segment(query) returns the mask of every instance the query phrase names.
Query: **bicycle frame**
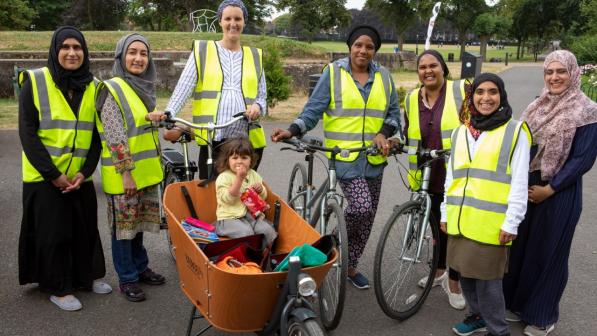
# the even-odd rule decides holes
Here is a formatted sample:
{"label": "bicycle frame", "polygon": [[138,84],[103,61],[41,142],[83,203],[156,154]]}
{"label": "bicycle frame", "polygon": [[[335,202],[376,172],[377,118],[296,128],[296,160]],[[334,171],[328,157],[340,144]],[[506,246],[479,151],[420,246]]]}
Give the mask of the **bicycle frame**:
{"label": "bicycle frame", "polygon": [[[419,190],[411,192],[410,200],[420,202],[424,209],[423,220],[419,223],[415,223],[415,214],[409,214],[407,222],[407,226],[403,240],[401,255],[400,257],[402,260],[420,263],[421,250],[423,245],[424,235],[428,227],[430,218],[431,208],[431,197],[428,192],[431,172],[431,163],[434,159],[445,155],[449,153],[449,151],[443,150],[416,150],[412,153],[413,148],[408,148],[405,150],[401,144],[397,151],[410,154],[420,154],[431,159],[423,163],[422,168],[423,168],[422,173],[421,186]],[[417,237],[417,248],[415,258],[404,257],[405,249],[415,227],[415,225],[420,225],[419,229],[419,233]]]}

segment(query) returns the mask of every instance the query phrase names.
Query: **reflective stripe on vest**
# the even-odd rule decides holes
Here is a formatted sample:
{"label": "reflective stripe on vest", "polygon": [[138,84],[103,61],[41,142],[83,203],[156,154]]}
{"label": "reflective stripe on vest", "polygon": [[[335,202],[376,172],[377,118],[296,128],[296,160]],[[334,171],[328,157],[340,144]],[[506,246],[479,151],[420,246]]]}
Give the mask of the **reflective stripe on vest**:
{"label": "reflective stripe on vest", "polygon": [[[93,130],[95,126],[95,106],[94,102],[95,90],[95,81],[88,84],[79,107],[78,116],[75,115],[63,95],[54,82],[48,68],[44,67],[36,70],[29,70],[20,74],[19,83],[23,84],[26,74],[31,82],[33,101],[39,113],[40,124],[37,134],[51,158],[53,163],[59,171],[72,179],[84,164],[91,145]],[[22,173],[24,182],[40,182],[45,180],[31,163],[23,151],[22,156]],[[90,175],[86,180],[92,180]]]}
{"label": "reflective stripe on vest", "polygon": [[499,245],[499,233],[506,217],[510,190],[511,174],[510,167],[512,155],[519,136],[526,136],[532,142],[530,132],[525,123],[519,121],[511,120],[509,122],[493,130],[485,132],[486,134],[479,144],[472,162],[469,157],[470,152],[467,137],[467,128],[463,125],[455,131],[452,138],[452,156],[450,168],[453,176],[452,182],[446,193],[448,220],[448,235],[459,235],[483,244]]}
{"label": "reflective stripe on vest", "polygon": [[[446,89],[440,127],[442,142],[442,149],[451,149],[451,137],[453,130],[457,128],[460,124],[459,117],[459,112],[465,92],[464,91],[464,80],[452,81],[447,79],[446,84]],[[419,122],[420,121],[419,108],[419,87],[409,93],[405,99],[405,113],[408,117],[409,123],[407,138],[407,145],[417,150],[421,145],[421,134]],[[421,171],[418,164],[416,154],[412,154],[408,156],[409,162],[409,167],[408,178],[411,189],[416,190],[420,189],[421,177]]]}
{"label": "reflective stripe on vest", "polygon": [[[116,77],[101,83],[98,93],[104,85],[118,104],[124,121],[124,126],[128,139],[129,148],[134,164],[134,168],[131,172],[138,190],[154,185],[162,181],[163,174],[159,152],[159,143],[158,132],[151,127],[151,121],[144,120],[148,110],[133,89],[122,78]],[[116,170],[111,152],[107,145],[102,120],[98,118],[98,129],[102,142],[101,169],[103,190],[108,194],[124,194],[122,175]]]}
{"label": "reflective stripe on vest", "polygon": [[[194,42],[193,52],[197,68],[198,78],[193,97],[193,122],[197,124],[206,124],[210,122],[215,123],[221,97],[221,93],[223,85],[223,74],[215,41],[198,40]],[[249,109],[257,97],[259,81],[263,75],[262,62],[262,53],[261,49],[249,47],[242,47],[243,56],[242,63],[241,89],[243,94],[246,109]],[[249,139],[254,148],[265,148],[266,140],[265,134],[262,127],[257,126],[248,128]],[[208,131],[196,131],[198,144],[202,145],[206,144],[205,140],[208,136]]]}
{"label": "reflective stripe on vest", "polygon": [[[351,75],[334,61],[329,65],[330,77],[330,93],[331,97],[327,112],[323,115],[325,147],[353,148],[371,145],[375,136],[381,129],[388,110],[392,87],[388,70],[382,66],[375,74],[374,81],[366,104]],[[387,159],[381,155],[366,157],[370,163],[376,165],[384,163]],[[354,161],[360,154],[355,152],[346,157],[336,157],[342,161]]]}

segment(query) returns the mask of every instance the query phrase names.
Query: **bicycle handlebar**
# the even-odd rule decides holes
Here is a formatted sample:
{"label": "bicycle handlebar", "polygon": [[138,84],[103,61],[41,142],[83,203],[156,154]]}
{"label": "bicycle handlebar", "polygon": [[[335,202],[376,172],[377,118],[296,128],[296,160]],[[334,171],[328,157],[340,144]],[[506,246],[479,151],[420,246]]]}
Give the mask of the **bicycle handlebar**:
{"label": "bicycle handlebar", "polygon": [[445,157],[450,155],[450,150],[438,149],[423,149],[411,146],[407,146],[401,143],[397,146],[393,146],[391,153],[399,152],[411,155],[418,155],[424,158],[437,159],[435,158]]}
{"label": "bicycle handlebar", "polygon": [[322,146],[320,141],[313,139],[310,140],[310,143],[304,141],[300,139],[292,138],[281,140],[285,143],[296,147],[296,150],[301,152],[308,151],[315,151],[328,152],[333,154],[331,155],[339,155],[344,158],[348,157],[350,153],[357,152],[365,152],[366,155],[378,155],[379,151],[377,147],[373,146],[367,146],[355,148],[346,149],[342,149],[337,146],[333,147],[326,147]]}
{"label": "bicycle handlebar", "polygon": [[214,124],[213,122],[209,122],[205,125],[201,125],[193,123],[183,119],[171,116],[170,112],[166,112],[166,119],[160,122],[159,127],[164,127],[167,129],[171,129],[178,123],[185,125],[194,129],[213,131],[213,130],[222,129],[227,127],[242,119],[244,119],[250,122],[244,112],[240,112],[234,115],[232,119],[227,122],[223,124]]}

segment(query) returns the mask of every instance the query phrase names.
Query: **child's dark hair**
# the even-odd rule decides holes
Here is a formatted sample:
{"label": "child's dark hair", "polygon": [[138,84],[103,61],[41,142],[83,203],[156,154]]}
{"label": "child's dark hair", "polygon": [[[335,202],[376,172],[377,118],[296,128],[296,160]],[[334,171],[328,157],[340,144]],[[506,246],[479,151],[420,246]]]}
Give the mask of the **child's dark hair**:
{"label": "child's dark hair", "polygon": [[228,161],[229,157],[235,154],[240,155],[248,155],[251,159],[251,168],[255,168],[254,167],[257,161],[257,156],[248,138],[242,137],[237,138],[233,138],[228,140],[224,143],[221,146],[220,152],[217,159],[215,163],[216,172],[221,173],[229,169],[229,165]]}

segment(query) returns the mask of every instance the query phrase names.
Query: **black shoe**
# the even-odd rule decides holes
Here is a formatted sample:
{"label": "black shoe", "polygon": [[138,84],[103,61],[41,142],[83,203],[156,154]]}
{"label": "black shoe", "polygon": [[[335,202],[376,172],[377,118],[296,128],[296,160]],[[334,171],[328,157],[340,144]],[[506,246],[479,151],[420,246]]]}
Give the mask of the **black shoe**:
{"label": "black shoe", "polygon": [[165,277],[159,274],[154,272],[149,268],[148,267],[145,271],[139,274],[139,281],[147,284],[154,285],[161,285],[165,283],[166,281]]}
{"label": "black shoe", "polygon": [[138,283],[134,282],[136,283],[128,283],[120,284],[119,289],[120,287],[120,290],[129,301],[134,302],[138,302],[143,301],[146,299],[145,295],[143,291],[138,285]]}

